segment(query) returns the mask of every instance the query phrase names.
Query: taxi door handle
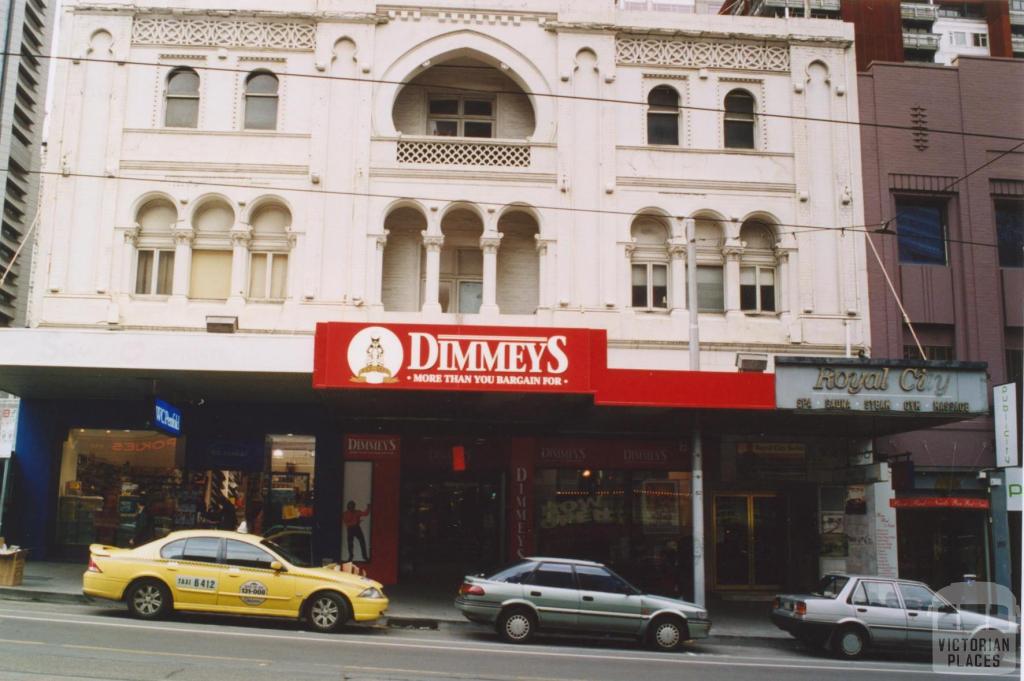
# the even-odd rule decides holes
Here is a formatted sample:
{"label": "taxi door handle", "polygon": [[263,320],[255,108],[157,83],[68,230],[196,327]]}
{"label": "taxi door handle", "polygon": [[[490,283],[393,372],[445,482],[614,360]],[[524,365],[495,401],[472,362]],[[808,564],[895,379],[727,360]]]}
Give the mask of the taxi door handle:
{"label": "taxi door handle", "polygon": [[236,568],[232,568],[227,571],[228,576],[231,577],[239,577],[241,573],[239,572],[241,571]]}
{"label": "taxi door handle", "polygon": [[171,571],[175,571],[180,567],[179,563],[175,562],[170,562],[165,565],[167,570]]}
{"label": "taxi door handle", "polygon": [[542,594],[540,591],[531,591],[529,595],[534,596],[538,597],[543,595]]}

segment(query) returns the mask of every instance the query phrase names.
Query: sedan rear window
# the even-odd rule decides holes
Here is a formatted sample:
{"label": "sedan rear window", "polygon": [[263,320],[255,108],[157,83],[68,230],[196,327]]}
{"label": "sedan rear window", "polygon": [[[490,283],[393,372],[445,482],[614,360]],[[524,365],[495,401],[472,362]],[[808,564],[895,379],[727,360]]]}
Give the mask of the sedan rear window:
{"label": "sedan rear window", "polygon": [[849,581],[849,577],[838,575],[826,575],[819,583],[813,594],[819,596],[830,598],[837,598],[843,590]]}
{"label": "sedan rear window", "polygon": [[212,563],[218,562],[221,541],[219,538],[207,537],[196,537],[187,539],[182,560],[188,561]]}
{"label": "sedan rear window", "polygon": [[537,563],[530,561],[525,561],[516,564],[486,578],[491,581],[503,582],[517,584],[527,583],[536,567]]}
{"label": "sedan rear window", "polygon": [[568,564],[550,563],[545,563],[540,566],[534,574],[532,584],[539,586],[543,586],[557,588],[576,589],[573,574],[572,566]]}
{"label": "sedan rear window", "polygon": [[162,558],[170,560],[179,560],[183,558],[186,540],[182,539],[171,542],[162,547],[160,551],[160,554]]}

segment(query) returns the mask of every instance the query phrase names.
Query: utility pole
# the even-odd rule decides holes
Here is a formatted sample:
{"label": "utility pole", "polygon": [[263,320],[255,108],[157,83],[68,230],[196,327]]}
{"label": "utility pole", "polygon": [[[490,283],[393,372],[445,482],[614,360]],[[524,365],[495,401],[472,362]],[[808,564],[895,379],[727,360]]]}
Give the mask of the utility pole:
{"label": "utility pole", "polygon": [[[693,417],[691,437],[691,486],[694,602],[701,607],[705,607],[704,515],[702,465],[702,447],[699,420],[696,410]],[[686,218],[684,222],[686,232],[687,250],[687,287],[688,299],[690,371],[700,371],[699,309],[696,256],[696,227],[694,218]]]}

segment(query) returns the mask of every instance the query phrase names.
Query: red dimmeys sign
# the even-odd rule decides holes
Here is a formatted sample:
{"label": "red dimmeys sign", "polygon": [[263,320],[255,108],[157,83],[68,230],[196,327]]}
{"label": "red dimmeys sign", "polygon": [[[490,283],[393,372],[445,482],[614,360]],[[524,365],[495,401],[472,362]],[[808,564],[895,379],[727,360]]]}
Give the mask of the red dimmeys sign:
{"label": "red dimmeys sign", "polygon": [[439,326],[383,324],[322,323],[317,325],[314,376],[314,388],[352,388],[587,393],[592,391],[592,353],[599,348],[596,364],[600,371],[604,369],[606,340],[604,331],[580,329]]}

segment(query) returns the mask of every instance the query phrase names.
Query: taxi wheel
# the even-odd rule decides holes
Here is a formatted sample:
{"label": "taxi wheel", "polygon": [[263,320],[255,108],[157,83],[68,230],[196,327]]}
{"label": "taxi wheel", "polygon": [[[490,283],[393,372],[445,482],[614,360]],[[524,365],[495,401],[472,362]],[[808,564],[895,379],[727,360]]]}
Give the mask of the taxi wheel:
{"label": "taxi wheel", "polygon": [[313,596],[308,603],[306,613],[307,620],[313,629],[320,632],[333,632],[337,630],[350,619],[348,604],[339,596],[330,592],[321,592]]}
{"label": "taxi wheel", "polygon": [[503,611],[499,616],[496,623],[497,632],[504,641],[511,643],[526,643],[532,638],[536,628],[536,621],[531,612],[522,608],[513,608]]}
{"label": "taxi wheel", "polygon": [[132,615],[141,619],[158,619],[167,614],[171,608],[171,594],[169,590],[163,583],[156,580],[149,579],[136,582],[129,589],[126,600],[129,611]]}
{"label": "taxi wheel", "polygon": [[679,649],[687,638],[685,627],[675,618],[667,617],[665,618],[656,620],[652,625],[650,631],[650,641],[653,647],[658,650],[668,652],[674,651]]}
{"label": "taxi wheel", "polygon": [[832,641],[832,647],[833,651],[837,656],[848,659],[855,659],[861,656],[866,648],[868,643],[865,631],[861,627],[853,625],[850,625],[839,628],[835,633]]}

